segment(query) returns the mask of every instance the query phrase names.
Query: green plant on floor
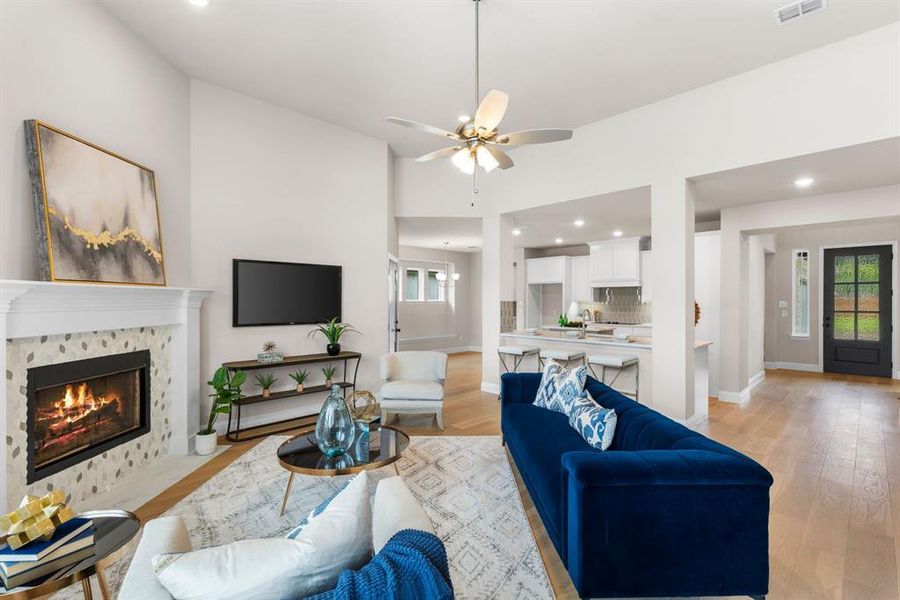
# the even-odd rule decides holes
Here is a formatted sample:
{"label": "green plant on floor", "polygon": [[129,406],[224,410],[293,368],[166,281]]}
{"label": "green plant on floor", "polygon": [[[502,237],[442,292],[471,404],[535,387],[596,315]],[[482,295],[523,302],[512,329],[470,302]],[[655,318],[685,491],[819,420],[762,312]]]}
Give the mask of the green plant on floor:
{"label": "green plant on floor", "polygon": [[336,317],[327,323],[320,324],[308,332],[308,338],[320,332],[330,344],[337,344],[344,333],[359,333],[352,325],[344,323],[339,323]]}
{"label": "green plant on floor", "polygon": [[333,376],[337,368],[333,365],[328,365],[322,369],[322,373],[323,373],[326,379],[326,385],[330,385],[333,379]]}
{"label": "green plant on floor", "polygon": [[207,426],[198,433],[202,435],[208,435],[214,433],[214,426],[219,414],[231,414],[231,403],[242,398],[241,387],[248,377],[244,371],[236,371],[229,379],[228,370],[224,367],[220,367],[215,372],[213,378],[207,383],[215,390],[210,396],[212,400]]}
{"label": "green plant on floor", "polygon": [[299,386],[303,385],[310,375],[309,371],[304,369],[305,370],[299,370],[295,372],[288,374],[297,384]]}

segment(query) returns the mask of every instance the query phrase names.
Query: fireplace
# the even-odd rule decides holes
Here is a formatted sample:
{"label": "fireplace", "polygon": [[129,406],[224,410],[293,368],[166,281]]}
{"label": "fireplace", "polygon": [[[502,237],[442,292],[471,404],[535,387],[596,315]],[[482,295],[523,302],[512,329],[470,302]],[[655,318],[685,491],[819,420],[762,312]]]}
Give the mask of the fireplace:
{"label": "fireplace", "polygon": [[140,436],[150,431],[150,351],[138,351],[36,367],[28,369],[27,402],[27,484],[32,483]]}

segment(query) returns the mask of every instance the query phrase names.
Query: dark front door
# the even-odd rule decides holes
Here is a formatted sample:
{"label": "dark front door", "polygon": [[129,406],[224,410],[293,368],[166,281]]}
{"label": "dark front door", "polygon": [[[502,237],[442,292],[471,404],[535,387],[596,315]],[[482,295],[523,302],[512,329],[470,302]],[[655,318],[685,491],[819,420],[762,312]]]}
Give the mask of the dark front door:
{"label": "dark front door", "polygon": [[824,371],[829,372],[891,377],[892,301],[891,276],[892,246],[869,246],[824,250],[824,298],[823,337]]}

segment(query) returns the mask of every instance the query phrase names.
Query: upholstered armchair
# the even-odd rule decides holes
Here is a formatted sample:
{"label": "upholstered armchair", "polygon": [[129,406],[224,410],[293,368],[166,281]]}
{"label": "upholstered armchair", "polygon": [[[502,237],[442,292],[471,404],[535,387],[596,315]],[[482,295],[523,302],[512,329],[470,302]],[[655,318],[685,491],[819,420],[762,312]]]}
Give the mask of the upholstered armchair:
{"label": "upholstered armchair", "polygon": [[444,430],[442,413],[447,364],[447,355],[439,352],[423,351],[405,351],[386,354],[381,358],[381,377],[385,382],[381,389],[381,421],[383,425],[387,424],[390,414],[407,413],[433,413],[438,427]]}

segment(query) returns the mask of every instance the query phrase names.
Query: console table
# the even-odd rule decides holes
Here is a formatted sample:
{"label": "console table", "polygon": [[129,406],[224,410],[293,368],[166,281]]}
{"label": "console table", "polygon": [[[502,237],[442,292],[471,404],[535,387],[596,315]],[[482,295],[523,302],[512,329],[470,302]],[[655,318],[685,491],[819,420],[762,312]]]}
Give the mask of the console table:
{"label": "console table", "polygon": [[[246,396],[232,403],[232,410],[229,415],[226,439],[233,442],[243,442],[313,424],[318,413],[291,418],[241,429],[241,407],[275,400],[331,391],[330,387],[325,385],[304,386],[303,391],[289,390],[273,392],[267,397],[260,395]],[[357,374],[362,353],[342,350],[338,355],[332,356],[325,353],[290,356],[284,357],[283,361],[275,363],[265,363],[254,360],[237,361],[222,363],[229,375],[238,370],[249,371],[334,362],[343,362],[343,381],[335,381],[333,385],[337,385],[343,389],[351,388],[355,392]],[[348,380],[348,362],[356,360],[352,380]],[[249,435],[241,436],[242,433],[252,432],[257,429],[264,429],[264,431]],[[270,429],[274,426],[282,425],[289,422],[293,424],[279,429]],[[295,423],[301,419],[312,419],[312,423]],[[231,429],[234,415],[235,429]]]}

